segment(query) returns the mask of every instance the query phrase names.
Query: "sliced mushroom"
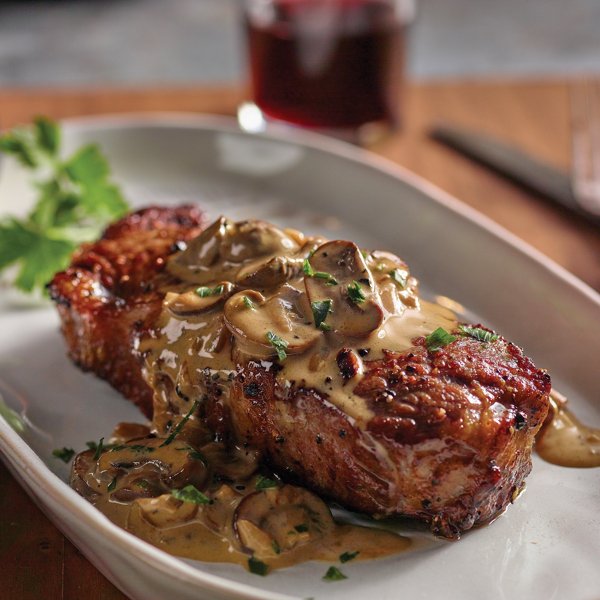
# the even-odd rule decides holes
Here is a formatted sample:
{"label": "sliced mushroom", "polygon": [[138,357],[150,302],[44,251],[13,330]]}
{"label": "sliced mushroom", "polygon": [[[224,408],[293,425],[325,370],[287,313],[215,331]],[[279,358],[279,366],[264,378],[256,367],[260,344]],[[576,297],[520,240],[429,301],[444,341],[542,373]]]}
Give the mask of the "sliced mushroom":
{"label": "sliced mushroom", "polygon": [[213,467],[215,473],[234,481],[239,481],[249,478],[256,470],[260,457],[259,451],[251,447],[246,448],[238,446],[227,447],[221,443],[212,442],[201,447],[201,452]]}
{"label": "sliced mushroom", "polygon": [[296,253],[301,246],[295,237],[270,224],[256,219],[235,223],[221,216],[218,220],[188,244],[187,249],[176,255],[168,262],[167,269],[171,274],[183,280],[200,284],[205,284],[220,278],[234,280],[237,272],[244,263],[265,257],[286,256]]}
{"label": "sliced mushroom", "polygon": [[316,302],[332,300],[332,309],[325,322],[328,326],[342,335],[362,337],[377,329],[383,321],[384,312],[379,300],[372,276],[358,247],[353,242],[337,240],[323,244],[318,248],[310,259],[311,272],[305,276],[304,280],[307,293],[312,305]]}
{"label": "sliced mushroom", "polygon": [[164,301],[164,305],[174,316],[189,316],[202,313],[216,308],[224,302],[233,292],[234,288],[233,284],[227,281],[223,281],[209,287],[200,287],[196,289],[179,294],[171,292],[167,293]]}
{"label": "sliced mushroom", "polygon": [[388,313],[398,316],[408,307],[413,308],[418,305],[417,292],[417,282],[415,278],[411,277],[408,267],[401,259],[392,253],[381,251],[374,251],[367,255],[366,261],[375,281],[381,301]]}
{"label": "sliced mushroom", "polygon": [[[97,469],[102,479],[107,485],[107,489],[115,499],[124,503],[140,497],[153,497],[185,484],[191,484],[201,488],[209,477],[208,466],[197,451],[187,443],[176,440],[169,444],[165,444],[165,438],[147,438],[140,440],[133,440],[103,453],[97,461]],[[108,489],[109,482],[114,489]]]}
{"label": "sliced mushroom", "polygon": [[330,510],[320,498],[304,489],[289,485],[278,488],[271,488],[250,494],[241,501],[234,515],[233,528],[243,547],[259,558],[269,558],[279,553],[292,550],[296,547],[318,540],[335,527]]}
{"label": "sliced mushroom", "polygon": [[277,294],[268,299],[258,292],[253,290],[244,291],[234,295],[226,303],[224,309],[225,324],[235,337],[238,346],[249,355],[266,358],[276,354],[276,349],[266,336],[270,333],[283,342],[286,354],[301,354],[314,345],[320,337],[320,332],[314,326],[308,312],[305,294],[286,284],[280,288]]}
{"label": "sliced mushroom", "polygon": [[258,288],[270,288],[282,285],[286,282],[299,276],[302,272],[303,259],[284,256],[278,256],[265,260],[260,260],[252,262],[242,268],[238,274],[236,282],[242,286]]}

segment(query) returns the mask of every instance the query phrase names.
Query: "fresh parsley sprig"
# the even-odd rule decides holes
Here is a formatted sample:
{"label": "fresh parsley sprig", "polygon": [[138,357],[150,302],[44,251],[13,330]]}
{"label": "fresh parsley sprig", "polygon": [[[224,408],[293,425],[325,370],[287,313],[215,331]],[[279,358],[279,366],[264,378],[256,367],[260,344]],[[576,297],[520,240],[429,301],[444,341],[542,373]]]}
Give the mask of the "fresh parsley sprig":
{"label": "fresh parsley sprig", "polygon": [[439,327],[435,330],[425,338],[425,341],[427,349],[432,352],[436,352],[447,345],[453,342],[458,338],[445,330],[441,327]]}
{"label": "fresh parsley sprig", "polygon": [[61,131],[59,125],[46,117],[37,117],[31,127],[16,128],[0,136],[0,151],[15,158],[33,175],[37,196],[36,204],[24,220],[8,216],[0,220],[0,271],[17,264],[18,269],[14,282],[15,286],[27,292],[43,288],[56,272],[66,267],[72,253],[81,242],[96,239],[107,223],[125,214],[129,208],[119,189],[110,179],[110,170],[107,160],[96,145],[90,143],[66,158],[61,157]]}

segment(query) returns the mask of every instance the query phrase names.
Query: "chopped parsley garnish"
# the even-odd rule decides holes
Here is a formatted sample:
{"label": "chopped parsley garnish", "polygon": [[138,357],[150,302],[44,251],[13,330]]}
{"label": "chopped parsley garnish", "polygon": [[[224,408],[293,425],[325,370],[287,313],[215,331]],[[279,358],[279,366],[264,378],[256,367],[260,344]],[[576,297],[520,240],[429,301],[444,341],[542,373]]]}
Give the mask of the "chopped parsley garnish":
{"label": "chopped parsley garnish", "polygon": [[267,564],[254,557],[248,558],[248,563],[249,571],[255,575],[266,576],[269,569]]}
{"label": "chopped parsley garnish", "polygon": [[171,491],[171,495],[178,500],[199,505],[211,504],[211,500],[205,494],[198,490],[195,486],[190,484],[181,489],[175,489]]}
{"label": "chopped parsley garnish", "polygon": [[270,331],[266,333],[266,339],[274,348],[280,361],[286,360],[287,355],[286,351],[288,346],[288,343],[280,337]]}
{"label": "chopped parsley garnish", "polygon": [[147,481],[142,479],[142,480],[137,481],[136,484],[139,487],[143,489],[148,489],[149,487],[149,485]]}
{"label": "chopped parsley garnish", "polygon": [[393,269],[389,274],[392,279],[402,288],[406,288],[408,280],[407,276],[398,269]]}
{"label": "chopped parsley garnish", "polygon": [[322,328],[326,319],[328,314],[333,312],[332,307],[333,302],[330,298],[325,300],[311,302],[311,306],[313,314],[315,325],[318,328]]}
{"label": "chopped parsley garnish", "polygon": [[100,457],[104,449],[104,437],[100,438],[99,443],[97,444],[93,458],[93,460],[97,461]]}
{"label": "chopped parsley garnish", "polygon": [[272,548],[275,554],[279,555],[281,553],[281,549],[277,541],[275,540],[273,540],[272,544]]}
{"label": "chopped parsley garnish", "polygon": [[208,466],[208,461],[204,454],[196,450],[190,449],[190,451],[188,455],[192,459],[201,461],[205,466]]}
{"label": "chopped parsley garnish", "polygon": [[66,463],[69,463],[75,454],[74,449],[65,447],[53,450],[52,454],[54,457],[59,459]]}
{"label": "chopped parsley garnish", "polygon": [[94,450],[94,452],[97,448],[97,443],[94,441],[88,441],[87,440],[86,445],[89,450]]}
{"label": "chopped parsley garnish", "polygon": [[306,277],[313,277],[315,272],[310,263],[308,258],[305,258],[303,262],[303,271]]}
{"label": "chopped parsley garnish", "polygon": [[278,486],[278,482],[269,478],[263,476],[259,474],[256,483],[255,488],[258,490],[263,490],[273,488]]}
{"label": "chopped parsley garnish", "polygon": [[330,273],[317,271],[316,273],[315,271],[313,277],[326,280],[326,284],[329,285],[338,285],[337,281]]}
{"label": "chopped parsley garnish", "polygon": [[426,345],[428,350],[432,352],[438,351],[443,347],[458,339],[453,335],[449,333],[445,330],[440,327],[435,330],[429,335],[425,339]]}
{"label": "chopped parsley garnish", "polygon": [[350,561],[357,557],[360,552],[358,551],[354,551],[350,552],[345,552],[343,553],[339,556],[340,562],[345,563]]}
{"label": "chopped parsley garnish", "polygon": [[295,526],[294,527],[295,530],[299,533],[301,533],[308,532],[309,528],[307,524],[306,523],[302,523]]}
{"label": "chopped parsley garnish", "polygon": [[243,302],[247,309],[254,310],[256,309],[254,302],[248,296],[244,295],[243,298]]}
{"label": "chopped parsley garnish", "polygon": [[362,290],[359,282],[354,279],[348,287],[348,296],[353,303],[358,304],[362,303],[366,300],[366,296]]}
{"label": "chopped parsley garnish", "polygon": [[213,288],[205,287],[206,286],[198,287],[195,291],[197,295],[203,298],[205,297],[216,296],[223,294],[224,286],[222,285],[218,285]]}
{"label": "chopped parsley garnish", "polygon": [[172,432],[160,446],[161,447],[167,446],[172,443],[177,436],[181,431],[185,425],[197,408],[199,404],[199,400],[195,400],[192,406],[188,412],[177,425]]}
{"label": "chopped parsley garnish", "polygon": [[319,271],[315,271],[307,258],[303,262],[303,269],[304,275],[308,277],[312,277],[320,279],[324,279],[328,285],[338,285],[337,280],[329,273]]}
{"label": "chopped parsley garnish", "polygon": [[117,480],[117,476],[115,476],[108,485],[107,487],[107,491],[110,492],[114,491],[114,490],[116,487]]}
{"label": "chopped parsley garnish", "polygon": [[340,581],[348,578],[338,569],[334,566],[330,566],[323,578],[322,579],[326,581]]}
{"label": "chopped parsley garnish", "polygon": [[496,334],[480,328],[461,325],[460,324],[459,329],[461,333],[466,336],[471,337],[481,342],[491,342],[495,341],[500,337]]}

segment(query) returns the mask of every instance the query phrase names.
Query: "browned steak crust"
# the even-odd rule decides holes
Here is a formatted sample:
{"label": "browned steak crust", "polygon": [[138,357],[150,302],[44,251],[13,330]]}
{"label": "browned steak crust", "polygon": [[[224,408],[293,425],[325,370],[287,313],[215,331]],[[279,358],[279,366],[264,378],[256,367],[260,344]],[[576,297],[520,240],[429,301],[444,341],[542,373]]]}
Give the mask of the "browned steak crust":
{"label": "browned steak crust", "polygon": [[477,523],[486,522],[502,511],[518,492],[531,469],[531,452],[534,436],[547,414],[550,379],[548,374],[535,368],[516,346],[501,339],[485,344],[465,336],[436,352],[429,352],[420,338],[410,353],[390,353],[382,360],[365,362],[365,376],[353,392],[365,398],[375,414],[366,431],[356,427],[343,412],[327,402],[327,393],[301,388],[286,392],[274,388],[274,378],[256,364],[250,364],[236,384],[232,411],[239,438],[264,449],[277,467],[288,471],[317,491],[355,510],[381,515],[402,514],[430,522],[435,533],[453,538]]}
{"label": "browned steak crust", "polygon": [[62,324],[62,329],[71,359],[84,370],[89,370],[107,381],[137,405],[147,417],[152,415],[152,392],[142,377],[140,360],[133,355],[133,342],[136,332],[146,329],[153,323],[161,309],[162,295],[156,291],[156,281],[163,269],[166,257],[178,249],[176,243],[197,236],[204,222],[203,213],[193,206],[181,206],[177,208],[150,207],[131,214],[110,226],[99,241],[84,245],[76,252],[68,269],[56,275],[48,287],[51,298],[56,302]]}
{"label": "browned steak crust", "polygon": [[[534,437],[547,413],[551,378],[532,364],[517,347],[501,338],[488,344],[460,335],[457,340],[435,352],[428,351],[423,338],[414,339],[414,348],[404,353],[387,352],[383,360],[364,360],[365,374],[353,392],[365,399],[374,416],[366,427],[360,427],[327,400],[327,384],[317,390],[296,386],[279,390],[272,372],[253,362],[239,366],[227,403],[214,392],[200,408],[210,427],[224,438],[234,438],[262,449],[267,459],[282,472],[350,508],[375,515],[405,514],[426,521],[439,534],[450,538],[499,514],[520,490],[531,467],[531,453]],[[151,208],[128,217],[109,228],[100,242],[84,246],[75,256],[70,268],[56,276],[48,288],[57,303],[70,355],[77,364],[107,380],[150,417],[153,394],[141,376],[141,364],[133,349],[138,334],[151,328],[160,312],[162,295],[157,289],[163,278],[162,268],[176,241],[190,239],[199,233],[203,218],[195,208],[183,207],[176,209]]]}

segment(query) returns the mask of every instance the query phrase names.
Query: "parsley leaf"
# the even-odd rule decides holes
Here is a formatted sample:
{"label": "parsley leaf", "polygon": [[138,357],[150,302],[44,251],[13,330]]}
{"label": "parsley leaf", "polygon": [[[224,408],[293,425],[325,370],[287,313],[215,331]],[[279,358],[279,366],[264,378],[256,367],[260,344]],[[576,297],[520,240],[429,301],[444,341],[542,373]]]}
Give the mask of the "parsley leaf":
{"label": "parsley leaf", "polygon": [[345,563],[352,560],[358,556],[360,552],[361,551],[354,551],[350,552],[345,552],[343,553],[339,556],[340,562]]}
{"label": "parsley leaf", "polygon": [[288,343],[280,337],[270,331],[268,331],[265,336],[267,340],[275,349],[278,357],[280,361],[286,360],[287,355],[286,350],[288,346]]}
{"label": "parsley leaf", "polygon": [[322,328],[326,319],[328,314],[333,312],[332,307],[333,301],[330,299],[319,301],[315,301],[311,302],[311,307],[313,314],[315,325],[318,328]]}
{"label": "parsley leaf", "polygon": [[249,296],[244,295],[243,298],[243,302],[246,307],[247,308],[251,310],[256,310],[254,302],[251,300]]}
{"label": "parsley leaf", "polygon": [[408,280],[407,275],[402,272],[401,270],[397,269],[393,269],[389,274],[392,279],[402,288],[406,288]]}
{"label": "parsley leaf", "polygon": [[205,494],[198,490],[195,486],[190,484],[181,489],[175,489],[171,491],[171,495],[178,500],[199,505],[211,504],[211,500]]}
{"label": "parsley leaf", "polygon": [[195,290],[196,294],[202,298],[206,297],[215,296],[221,295],[223,293],[224,287],[223,285],[218,285],[213,288],[205,287],[200,287]]}
{"label": "parsley leaf", "polygon": [[366,300],[366,296],[362,290],[359,282],[354,280],[348,287],[348,296],[352,302],[356,304],[360,304]]}
{"label": "parsley leaf", "polygon": [[316,273],[315,271],[313,277],[326,280],[326,284],[329,285],[338,285],[338,282],[330,273],[317,271]]}
{"label": "parsley leaf", "polygon": [[171,444],[183,428],[197,408],[199,404],[199,400],[195,400],[192,406],[186,415],[179,422],[175,428],[172,432],[159,447],[163,447]]}
{"label": "parsley leaf", "polygon": [[295,530],[299,533],[308,532],[309,528],[307,524],[306,523],[302,523],[295,526],[294,527]]}
{"label": "parsley leaf", "polygon": [[303,271],[305,275],[305,276],[312,277],[314,276],[315,272],[310,263],[308,258],[305,258],[303,262]]}
{"label": "parsley leaf", "polygon": [[59,459],[66,463],[69,463],[75,454],[74,449],[65,447],[53,450],[52,454],[54,457]]}
{"label": "parsley leaf", "polygon": [[340,581],[348,578],[338,569],[334,566],[330,566],[323,578],[322,579],[326,581]]}
{"label": "parsley leaf", "polygon": [[117,480],[117,476],[114,476],[110,483],[108,484],[107,489],[108,492],[113,492],[116,487]]}
{"label": "parsley leaf", "polygon": [[255,575],[266,576],[268,573],[268,565],[253,556],[248,559],[248,563],[249,571]]}
{"label": "parsley leaf", "polygon": [[61,134],[59,125],[46,117],[37,117],[32,127],[16,128],[0,137],[0,151],[15,158],[26,168],[33,172],[37,194],[36,204],[24,219],[4,218],[0,220],[0,271],[13,264],[18,266],[14,285],[26,292],[43,288],[56,272],[64,269],[78,244],[96,238],[107,223],[123,215],[129,209],[119,190],[109,179],[110,172],[108,163],[96,145],[85,146],[66,159],[60,158]]}
{"label": "parsley leaf", "polygon": [[460,325],[459,330],[462,334],[466,336],[471,337],[481,342],[491,342],[496,341],[500,337],[496,334],[480,328]]}
{"label": "parsley leaf", "polygon": [[444,330],[444,329],[440,327],[435,330],[429,335],[425,339],[426,345],[428,350],[432,352],[438,351],[438,350],[456,340],[457,338],[453,335]]}
{"label": "parsley leaf", "polygon": [[259,474],[256,481],[255,490],[263,490],[277,487],[279,483],[275,480],[270,479]]}

